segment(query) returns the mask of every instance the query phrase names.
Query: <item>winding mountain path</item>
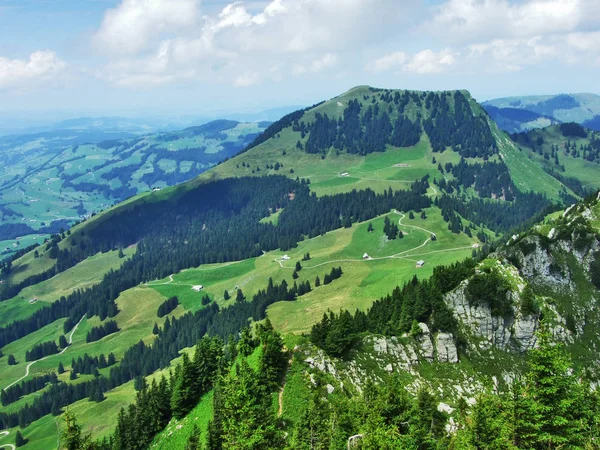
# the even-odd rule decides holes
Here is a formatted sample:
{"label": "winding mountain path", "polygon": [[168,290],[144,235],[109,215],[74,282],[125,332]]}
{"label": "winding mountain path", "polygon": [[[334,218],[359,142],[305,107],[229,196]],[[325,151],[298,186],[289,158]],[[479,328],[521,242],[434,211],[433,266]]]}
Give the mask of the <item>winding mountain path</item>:
{"label": "winding mountain path", "polygon": [[[392,212],[401,216],[398,222],[398,225],[405,228],[412,228],[420,230],[429,234],[430,236],[420,245],[410,249],[388,256],[351,259],[345,259],[331,260],[311,266],[305,266],[306,269],[316,268],[333,263],[352,262],[363,262],[376,261],[390,259],[407,259],[412,261],[406,254],[424,247],[431,241],[431,236],[436,233],[418,226],[403,224],[402,222],[406,215],[395,210]],[[282,260],[278,258],[274,260],[279,264],[282,269],[294,270],[296,267],[285,267]],[[454,249],[447,249],[442,251],[447,251],[458,250],[471,247],[462,247]],[[414,254],[409,256],[415,256]]]}
{"label": "winding mountain path", "polygon": [[[11,444],[0,444],[0,449],[3,448],[8,448],[12,450],[14,450],[16,449],[15,445]],[[0,432],[0,439],[9,435],[9,432],[7,431],[4,431]]]}
{"label": "winding mountain path", "polygon": [[69,348],[73,341],[73,335],[76,330],[85,317],[85,314],[80,320],[73,328],[70,333],[68,340],[69,346],[65,347],[62,351],[55,355],[49,355],[40,359],[30,362],[26,367],[26,372],[24,376],[7,386],[3,390],[5,391],[14,385],[18,383],[24,379],[29,376],[30,368],[35,364],[41,361],[45,360],[54,356],[61,355]]}

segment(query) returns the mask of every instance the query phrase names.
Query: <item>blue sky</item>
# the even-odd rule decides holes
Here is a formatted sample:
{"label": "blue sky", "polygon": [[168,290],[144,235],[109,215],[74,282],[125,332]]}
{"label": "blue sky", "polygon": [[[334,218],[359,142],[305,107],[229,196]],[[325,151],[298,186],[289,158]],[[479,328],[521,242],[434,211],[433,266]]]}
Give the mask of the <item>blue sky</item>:
{"label": "blue sky", "polygon": [[600,2],[596,0],[279,0],[254,1],[183,0],[0,0],[0,114],[54,112],[57,116],[115,114],[141,115],[170,113],[197,114],[206,112],[256,110],[277,106],[308,104],[334,96],[358,84],[408,89],[469,89],[478,100],[514,95],[589,92],[600,93],[597,81],[600,64]]}

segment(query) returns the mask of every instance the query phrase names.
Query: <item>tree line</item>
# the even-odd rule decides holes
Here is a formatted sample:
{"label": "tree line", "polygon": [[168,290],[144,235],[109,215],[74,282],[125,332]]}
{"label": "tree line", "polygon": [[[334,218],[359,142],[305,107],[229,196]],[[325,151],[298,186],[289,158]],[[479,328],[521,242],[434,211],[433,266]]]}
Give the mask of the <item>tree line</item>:
{"label": "tree line", "polygon": [[120,330],[115,320],[108,320],[107,322],[91,329],[86,336],[86,342],[88,343],[97,341],[109,335],[117,332]]}

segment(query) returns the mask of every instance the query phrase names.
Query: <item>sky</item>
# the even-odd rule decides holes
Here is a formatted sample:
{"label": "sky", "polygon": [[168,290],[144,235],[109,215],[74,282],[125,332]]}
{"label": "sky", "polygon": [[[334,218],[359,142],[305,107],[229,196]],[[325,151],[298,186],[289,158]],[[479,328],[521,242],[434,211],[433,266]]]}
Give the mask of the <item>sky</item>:
{"label": "sky", "polygon": [[340,94],[356,85],[423,90],[468,89],[478,101],[507,96],[588,92],[599,93],[598,74],[600,67],[600,0],[279,0],[263,1],[197,0],[0,0],[0,114],[112,115],[191,114],[219,111],[249,111],[289,105],[308,105]]}

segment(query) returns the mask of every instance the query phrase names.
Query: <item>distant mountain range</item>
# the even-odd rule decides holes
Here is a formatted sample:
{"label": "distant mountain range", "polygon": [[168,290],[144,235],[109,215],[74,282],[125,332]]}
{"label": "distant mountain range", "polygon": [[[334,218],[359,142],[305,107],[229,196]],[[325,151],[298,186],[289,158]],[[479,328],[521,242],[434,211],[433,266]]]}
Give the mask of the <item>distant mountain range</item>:
{"label": "distant mountain range", "polygon": [[[229,120],[220,120],[182,130],[140,135],[132,132],[131,123],[115,118],[102,119],[76,119],[60,123],[61,129],[25,135],[0,136],[0,153],[2,160],[0,167],[0,236],[2,254],[9,254],[36,240],[36,234],[46,234],[66,227],[77,219],[144,191],[173,185],[191,179],[222,161],[235,155],[255,139],[271,122],[240,122]],[[121,122],[129,132],[102,130],[118,128]]]}
{"label": "distant mountain range", "polygon": [[504,130],[510,133],[525,131],[561,123],[575,122],[593,130],[600,131],[600,95],[587,93],[567,94],[540,96],[508,97],[483,102],[482,105],[494,121]]}
{"label": "distant mountain range", "polygon": [[211,122],[216,120],[225,119],[241,122],[257,122],[266,121],[273,122],[285,115],[302,107],[299,106],[286,106],[255,112],[221,112],[198,115],[188,114],[139,117],[111,116],[80,116],[58,121],[50,119],[32,119],[25,117],[5,117],[0,114],[0,136],[32,134],[71,130],[94,132],[138,134],[145,134],[162,131],[174,131]]}

